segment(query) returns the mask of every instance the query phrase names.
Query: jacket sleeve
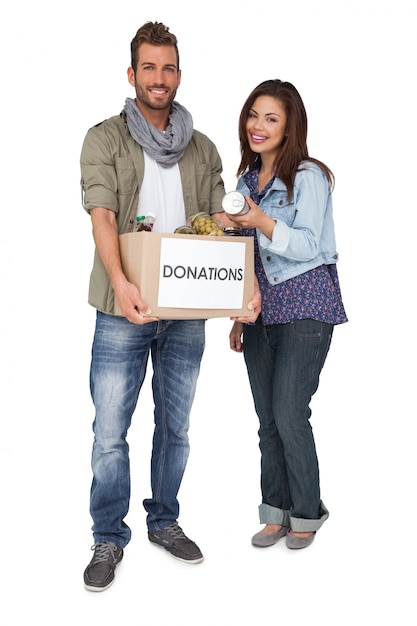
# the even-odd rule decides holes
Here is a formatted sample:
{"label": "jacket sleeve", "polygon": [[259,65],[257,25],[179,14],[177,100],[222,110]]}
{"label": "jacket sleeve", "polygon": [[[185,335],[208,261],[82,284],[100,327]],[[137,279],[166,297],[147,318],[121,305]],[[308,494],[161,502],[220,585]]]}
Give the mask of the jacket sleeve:
{"label": "jacket sleeve", "polygon": [[117,213],[118,209],[117,188],[117,178],[114,158],[111,143],[103,128],[100,125],[89,130],[87,133],[82,146],[80,162],[81,174],[82,204],[85,210],[89,212],[92,208],[101,207],[109,209]]}
{"label": "jacket sleeve", "polygon": [[324,222],[329,200],[329,184],[324,174],[318,168],[304,170],[297,175],[294,190],[294,218],[291,225],[277,219],[271,240],[262,233],[258,232],[261,249],[295,261],[307,261],[316,257],[319,251]]}

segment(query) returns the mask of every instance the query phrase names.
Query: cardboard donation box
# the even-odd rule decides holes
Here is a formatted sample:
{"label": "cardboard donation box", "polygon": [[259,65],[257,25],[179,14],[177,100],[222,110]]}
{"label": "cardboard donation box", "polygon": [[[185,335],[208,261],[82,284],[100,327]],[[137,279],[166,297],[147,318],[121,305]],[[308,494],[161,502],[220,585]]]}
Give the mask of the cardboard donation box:
{"label": "cardboard donation box", "polygon": [[[254,296],[254,246],[252,237],[168,234],[141,231],[124,234],[119,236],[121,254],[123,269],[129,281],[138,286],[142,297],[152,310],[151,315],[164,319],[196,319],[222,317],[246,316],[250,315],[247,305]],[[116,300],[114,310],[115,315],[121,315],[120,308]]]}

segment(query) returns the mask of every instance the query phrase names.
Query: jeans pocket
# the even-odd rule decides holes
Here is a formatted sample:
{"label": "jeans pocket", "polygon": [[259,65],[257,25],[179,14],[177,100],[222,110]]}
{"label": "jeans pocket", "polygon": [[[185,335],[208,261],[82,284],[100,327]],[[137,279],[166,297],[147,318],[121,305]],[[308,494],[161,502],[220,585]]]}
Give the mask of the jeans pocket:
{"label": "jeans pocket", "polygon": [[319,338],[322,334],[322,329],[323,323],[316,320],[310,319],[305,319],[301,320],[294,320],[290,322],[293,333],[297,336],[301,338]]}

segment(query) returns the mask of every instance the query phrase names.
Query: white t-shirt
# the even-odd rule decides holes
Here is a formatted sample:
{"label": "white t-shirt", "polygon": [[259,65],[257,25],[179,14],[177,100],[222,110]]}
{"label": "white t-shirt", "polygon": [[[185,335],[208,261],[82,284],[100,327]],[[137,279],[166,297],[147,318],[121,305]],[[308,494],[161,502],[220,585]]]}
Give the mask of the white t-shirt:
{"label": "white t-shirt", "polygon": [[145,164],[144,171],[144,177],[139,195],[138,209],[137,216],[143,215],[145,216],[149,213],[153,213],[156,217],[153,229],[156,232],[167,233],[173,233],[177,227],[184,225],[186,223],[186,219],[181,180],[179,168],[178,164],[168,167],[163,167],[143,151]]}

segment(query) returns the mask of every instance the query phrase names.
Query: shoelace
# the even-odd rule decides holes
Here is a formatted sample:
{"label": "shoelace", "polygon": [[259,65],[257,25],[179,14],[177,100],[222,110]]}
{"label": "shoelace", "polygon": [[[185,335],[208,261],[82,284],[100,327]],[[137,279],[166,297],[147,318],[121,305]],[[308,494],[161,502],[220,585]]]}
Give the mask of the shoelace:
{"label": "shoelace", "polygon": [[101,562],[107,561],[110,559],[114,561],[114,557],[113,553],[116,549],[116,547],[111,545],[112,544],[102,542],[94,545],[90,548],[95,551],[93,559],[94,564]]}
{"label": "shoelace", "polygon": [[180,526],[176,524],[164,529],[164,530],[170,534],[172,536],[173,540],[180,539],[186,539],[187,541],[187,538]]}

